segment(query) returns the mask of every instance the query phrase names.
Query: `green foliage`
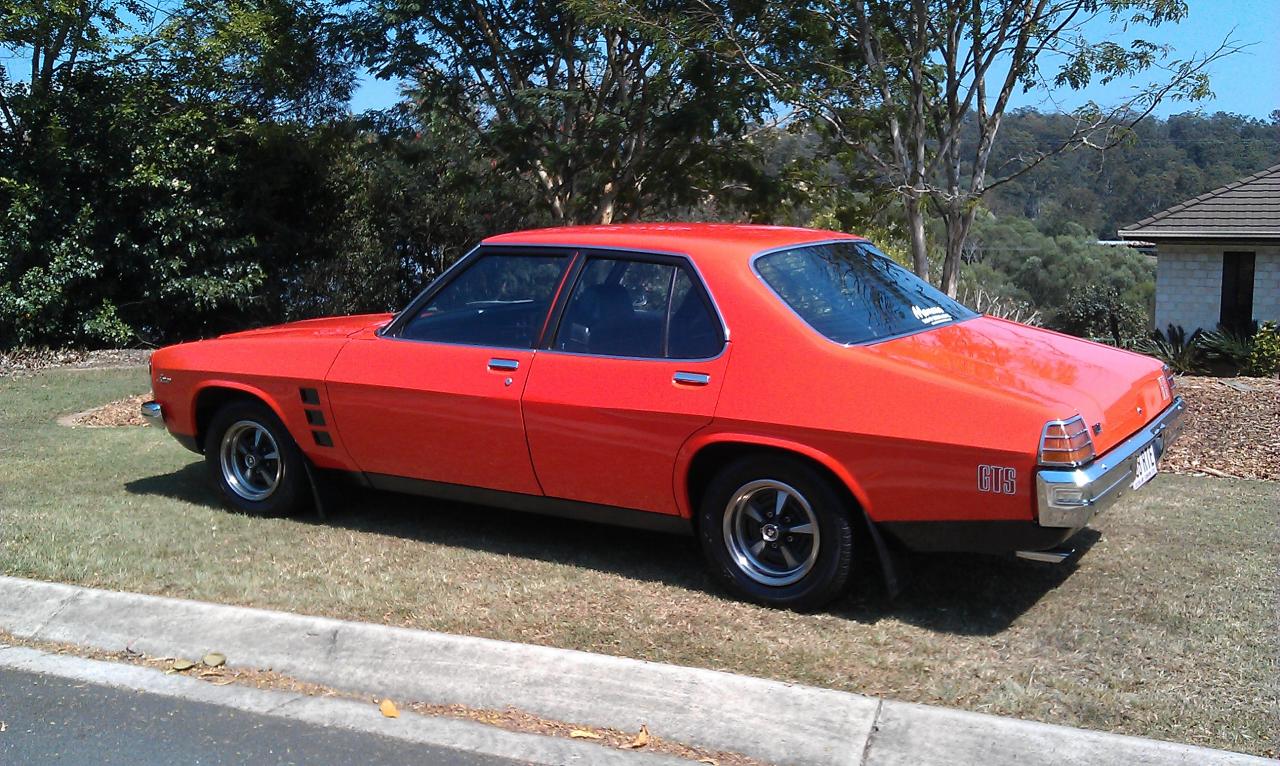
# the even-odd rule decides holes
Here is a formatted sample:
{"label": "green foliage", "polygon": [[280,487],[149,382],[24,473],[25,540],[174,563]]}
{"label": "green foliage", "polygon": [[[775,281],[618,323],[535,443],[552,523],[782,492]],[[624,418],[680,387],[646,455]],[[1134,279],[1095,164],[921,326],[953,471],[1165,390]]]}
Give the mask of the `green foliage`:
{"label": "green foliage", "polygon": [[1053,323],[1056,328],[1070,334],[1093,339],[1104,339],[1118,346],[1141,335],[1147,324],[1147,317],[1142,307],[1134,302],[1124,300],[1114,286],[1103,284],[1088,284],[1081,290],[1073,291],[1068,303],[1058,308],[1054,314]]}
{"label": "green foliage", "polygon": [[1078,227],[1071,227],[1056,236],[1045,235],[1026,219],[985,217],[976,220],[966,262],[960,275],[961,293],[970,295],[981,289],[994,299],[1024,303],[1043,315],[1047,326],[1069,333],[1094,338],[1106,338],[1117,344],[1142,336],[1148,326],[1147,309],[1154,299],[1154,265],[1151,260],[1126,247],[1099,246]]}
{"label": "green foliage", "polygon": [[1280,329],[1275,322],[1270,321],[1262,323],[1252,340],[1252,346],[1247,367],[1250,374],[1261,376],[1273,376],[1280,372]]}
{"label": "green foliage", "polygon": [[1165,363],[1173,371],[1180,374],[1191,374],[1204,370],[1204,354],[1200,343],[1201,331],[1197,330],[1188,338],[1184,328],[1179,326],[1169,325],[1166,332],[1155,330],[1149,338],[1140,341],[1134,346],[1134,350],[1154,357]]}
{"label": "green foliage", "polygon": [[1200,344],[1209,360],[1226,362],[1239,369],[1247,369],[1253,352],[1255,334],[1251,332],[1245,333],[1220,325],[1215,330],[1203,332],[1200,339]]}

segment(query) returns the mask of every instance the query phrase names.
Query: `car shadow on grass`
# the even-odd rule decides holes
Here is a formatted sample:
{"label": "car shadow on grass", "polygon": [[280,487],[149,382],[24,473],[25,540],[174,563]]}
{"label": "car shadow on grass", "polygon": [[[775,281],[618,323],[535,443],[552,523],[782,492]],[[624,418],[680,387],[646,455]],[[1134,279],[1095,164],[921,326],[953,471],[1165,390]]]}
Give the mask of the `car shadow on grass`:
{"label": "car shadow on grass", "polygon": [[[311,513],[298,518],[299,522],[556,563],[656,582],[723,598],[729,597],[705,569],[696,539],[353,487],[340,487],[327,507],[325,518]],[[1071,577],[1079,560],[1100,538],[1100,533],[1088,528],[1071,540],[1078,554],[1064,564],[1052,565],[991,556],[948,554],[899,554],[905,585],[895,599],[889,595],[874,556],[857,556],[854,575],[855,589],[824,610],[831,615],[867,625],[891,618],[936,632],[964,635],[995,635],[1008,628],[1015,619]],[[138,479],[124,484],[127,492],[163,497],[230,512],[208,479],[203,462],[193,462],[172,473]]]}

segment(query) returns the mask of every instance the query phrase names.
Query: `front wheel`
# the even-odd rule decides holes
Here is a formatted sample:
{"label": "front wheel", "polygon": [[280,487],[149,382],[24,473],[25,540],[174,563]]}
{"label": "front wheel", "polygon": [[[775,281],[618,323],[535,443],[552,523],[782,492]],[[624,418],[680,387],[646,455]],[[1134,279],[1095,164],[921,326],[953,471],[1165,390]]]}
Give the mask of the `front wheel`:
{"label": "front wheel", "polygon": [[853,536],[846,502],[826,478],[802,462],[792,458],[760,455],[744,457],[727,466],[713,479],[703,497],[699,515],[700,542],[715,574],[735,593],[757,603],[803,611],[817,609],[841,593],[848,582],[852,564]]}
{"label": "front wheel", "polygon": [[210,424],[204,447],[207,469],[225,498],[238,510],[255,515],[280,516],[293,514],[303,509],[308,499],[304,457],[279,419],[264,405],[257,402],[237,401],[217,411]]}

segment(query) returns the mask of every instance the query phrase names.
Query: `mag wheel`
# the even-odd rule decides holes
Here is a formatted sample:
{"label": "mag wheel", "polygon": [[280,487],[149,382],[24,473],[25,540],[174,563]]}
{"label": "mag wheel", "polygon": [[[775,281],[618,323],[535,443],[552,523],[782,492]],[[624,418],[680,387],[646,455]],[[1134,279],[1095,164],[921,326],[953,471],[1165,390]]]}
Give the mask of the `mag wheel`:
{"label": "mag wheel", "polygon": [[742,458],[723,469],[712,481],[703,498],[699,516],[700,541],[713,570],[729,588],[742,597],[763,604],[799,610],[817,609],[839,594],[848,583],[852,563],[853,537],[846,502],[826,478],[798,459],[761,454]]}
{"label": "mag wheel", "polygon": [[238,401],[227,405],[217,412],[210,424],[204,445],[206,464],[214,481],[228,501],[238,510],[258,515],[289,515],[302,509],[308,500],[304,458],[284,426],[266,406],[256,402]]}

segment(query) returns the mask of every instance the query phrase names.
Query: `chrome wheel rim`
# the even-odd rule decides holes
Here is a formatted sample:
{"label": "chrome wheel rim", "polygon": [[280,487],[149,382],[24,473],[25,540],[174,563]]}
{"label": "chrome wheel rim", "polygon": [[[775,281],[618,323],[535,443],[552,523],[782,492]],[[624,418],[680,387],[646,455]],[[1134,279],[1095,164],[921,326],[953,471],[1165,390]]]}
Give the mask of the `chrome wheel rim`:
{"label": "chrome wheel rim", "polygon": [[257,422],[243,419],[231,425],[224,434],[220,448],[221,469],[225,482],[235,494],[246,500],[255,502],[264,500],[274,493],[282,478],[283,466],[277,444],[269,431]]}
{"label": "chrome wheel rim", "polygon": [[775,587],[790,585],[805,577],[814,567],[819,549],[820,535],[817,517],[807,499],[796,489],[782,482],[767,479],[749,482],[733,493],[724,513],[723,536],[731,558],[741,572],[756,582]]}

